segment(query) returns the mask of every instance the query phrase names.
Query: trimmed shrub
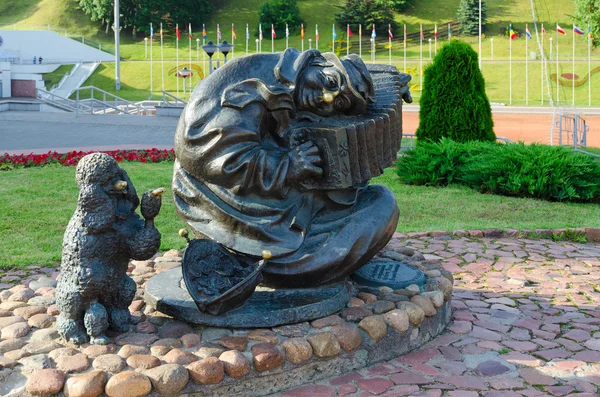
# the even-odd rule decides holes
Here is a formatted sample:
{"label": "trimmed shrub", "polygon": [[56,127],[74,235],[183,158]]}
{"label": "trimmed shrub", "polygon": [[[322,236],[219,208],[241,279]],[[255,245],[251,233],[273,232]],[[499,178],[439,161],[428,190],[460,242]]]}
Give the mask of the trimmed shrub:
{"label": "trimmed shrub", "polygon": [[551,201],[600,202],[600,161],[591,156],[573,151],[569,148],[537,144],[527,145],[522,143],[512,144],[503,144],[492,142],[457,143],[444,138],[441,142],[420,144],[416,148],[400,158],[397,164],[397,171],[401,181],[407,184],[445,186],[451,183],[462,184],[478,190],[483,193],[488,193],[519,197],[537,198]]}
{"label": "trimmed shrub", "polygon": [[422,95],[420,101],[420,123],[416,133],[420,142],[438,142],[444,136],[458,142],[477,141],[495,141],[490,103],[485,92],[485,83],[481,72],[478,66],[478,58],[476,53],[469,44],[458,40],[454,40],[443,46],[434,59],[433,63],[425,69]]}

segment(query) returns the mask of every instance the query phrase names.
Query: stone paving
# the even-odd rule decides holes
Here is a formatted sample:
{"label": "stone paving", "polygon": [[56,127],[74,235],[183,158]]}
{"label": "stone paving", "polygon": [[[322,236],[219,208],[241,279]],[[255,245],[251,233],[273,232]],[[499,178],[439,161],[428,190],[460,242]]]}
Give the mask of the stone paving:
{"label": "stone paving", "polygon": [[[424,234],[396,235],[387,248],[402,251],[408,247],[422,253],[428,260],[439,260],[443,267],[454,274],[453,321],[446,332],[419,350],[375,366],[280,393],[283,397],[302,396],[320,397],[337,396],[488,396],[600,396],[600,294],[600,244],[531,239],[472,237],[463,232],[450,236],[441,232]],[[0,395],[22,395],[28,375],[27,391],[40,395],[67,392],[71,396],[98,396],[104,387],[110,396],[145,396],[153,388],[164,394],[172,394],[182,389],[190,377],[195,383],[208,384],[211,366],[219,366],[223,349],[198,348],[201,339],[209,338],[206,330],[197,335],[187,324],[170,323],[148,312],[138,297],[131,306],[135,331],[107,346],[89,346],[79,350],[60,345],[52,325],[57,314],[53,301],[56,270],[31,266],[25,269],[9,271],[0,276]],[[141,263],[131,267],[131,274],[139,285],[156,271],[163,271],[178,264],[165,258],[149,267]],[[230,360],[235,364],[229,370],[243,370],[246,374],[250,364],[243,354],[238,354]],[[368,301],[353,298],[352,306],[369,305]],[[230,335],[227,348],[240,341]],[[225,339],[220,333],[211,337]]]}
{"label": "stone paving", "polygon": [[417,351],[385,363],[282,393],[283,397],[383,396],[514,397],[568,396],[589,397],[600,396],[600,244],[585,244],[563,241],[498,238],[452,238],[442,234],[436,238],[413,234],[413,238],[392,239],[391,246],[408,246],[420,251],[429,259],[439,259],[444,267],[455,275],[453,322],[446,333]]}

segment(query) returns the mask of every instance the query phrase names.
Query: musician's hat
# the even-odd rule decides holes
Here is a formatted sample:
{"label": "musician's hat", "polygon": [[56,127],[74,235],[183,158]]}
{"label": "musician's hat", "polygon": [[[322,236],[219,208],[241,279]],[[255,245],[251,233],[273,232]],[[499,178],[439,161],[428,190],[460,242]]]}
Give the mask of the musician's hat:
{"label": "musician's hat", "polygon": [[374,101],[375,97],[374,85],[370,74],[366,66],[361,58],[355,54],[348,55],[340,59],[332,52],[322,54],[325,59],[330,62],[341,71],[345,78],[347,87],[352,94],[356,97],[357,101],[353,101],[355,105],[352,110],[352,113],[361,113],[365,111],[368,104]]}

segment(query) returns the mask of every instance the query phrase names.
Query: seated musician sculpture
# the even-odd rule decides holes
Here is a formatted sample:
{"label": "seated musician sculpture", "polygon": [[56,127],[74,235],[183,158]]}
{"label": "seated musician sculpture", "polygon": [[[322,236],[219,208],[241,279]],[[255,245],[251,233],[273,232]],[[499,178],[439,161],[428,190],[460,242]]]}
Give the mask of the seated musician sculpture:
{"label": "seated musician sculpture", "polygon": [[[390,240],[397,226],[399,212],[394,195],[387,187],[368,184],[368,179],[381,173],[395,158],[401,134],[401,109],[389,110],[397,116],[385,114],[373,122],[378,109],[368,110],[378,102],[371,72],[358,56],[353,55],[339,59],[335,54],[289,49],[282,53],[254,55],[235,59],[225,64],[197,86],[179,121],[175,137],[176,164],[174,172],[173,187],[177,211],[199,237],[213,240],[237,255],[260,259],[262,251],[268,250],[273,255],[262,272],[267,285],[286,287],[311,287],[342,280],[368,261]],[[358,160],[358,155],[348,148],[351,133],[340,138],[339,131],[348,125],[359,136],[352,123],[372,124],[372,130],[362,128],[365,149],[376,151],[373,145],[379,145],[375,159]],[[410,76],[396,73],[396,80],[381,81],[382,85],[389,84],[400,98],[411,101],[407,86]],[[369,141],[383,125],[389,130],[381,142]],[[347,165],[354,161],[359,169],[347,170]],[[367,121],[359,119],[364,113],[372,114]]]}

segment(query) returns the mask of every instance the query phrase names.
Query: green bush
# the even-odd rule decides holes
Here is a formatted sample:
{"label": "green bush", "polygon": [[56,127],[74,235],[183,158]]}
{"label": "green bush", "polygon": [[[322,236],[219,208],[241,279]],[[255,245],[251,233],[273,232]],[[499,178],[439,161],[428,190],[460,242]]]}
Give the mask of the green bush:
{"label": "green bush", "polygon": [[444,138],[440,143],[426,143],[417,145],[416,149],[410,151],[397,162],[397,173],[403,183],[419,185],[444,186],[453,183],[465,185],[478,190],[483,193],[488,193],[519,197],[528,197],[553,201],[600,202],[600,162],[592,156],[575,152],[569,148],[537,144],[527,145],[522,143],[514,144],[503,144],[492,142],[480,142],[458,143]]}
{"label": "green bush", "polygon": [[485,92],[485,83],[481,72],[478,66],[478,58],[476,53],[469,44],[454,40],[443,46],[434,59],[433,63],[425,69],[422,95],[420,101],[420,123],[416,133],[419,142],[438,142],[444,136],[458,142],[477,141],[495,141],[490,103]]}

